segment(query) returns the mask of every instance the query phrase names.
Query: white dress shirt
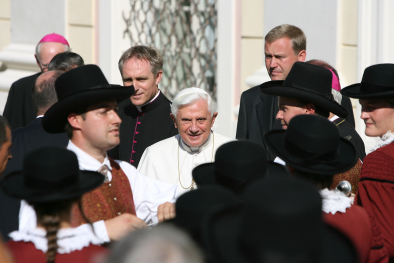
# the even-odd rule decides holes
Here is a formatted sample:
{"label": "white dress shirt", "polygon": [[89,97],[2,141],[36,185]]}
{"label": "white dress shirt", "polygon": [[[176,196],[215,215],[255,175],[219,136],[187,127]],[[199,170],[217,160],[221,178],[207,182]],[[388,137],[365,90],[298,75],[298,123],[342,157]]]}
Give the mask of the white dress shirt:
{"label": "white dress shirt", "polygon": [[[138,172],[135,167],[126,162],[122,161],[116,160],[129,180],[132,192],[137,217],[143,220],[147,223],[158,223],[157,212],[158,206],[166,202],[175,202],[177,190],[177,185],[165,183],[145,176]],[[80,170],[98,171],[103,164],[106,164],[109,168],[107,175],[110,182],[112,179],[111,166],[107,155],[102,163],[86,153],[69,141],[67,149],[73,151],[77,156]],[[19,230],[24,231],[28,229],[32,229],[36,227],[37,223],[36,217],[34,209],[23,200],[22,199],[19,222]],[[92,223],[98,237],[104,241],[102,242],[110,242],[103,220]]]}
{"label": "white dress shirt", "polygon": [[[184,143],[179,134],[164,140],[158,142],[148,147],[144,152],[137,168],[139,172],[149,177],[165,182],[178,185],[178,196],[190,190],[191,189],[183,189],[190,187],[192,183],[192,170],[197,166],[204,163],[209,163],[214,161],[216,150],[223,144],[235,140],[228,137],[212,132],[205,143],[199,147],[190,147]],[[179,148],[179,159],[178,156],[178,146]]]}

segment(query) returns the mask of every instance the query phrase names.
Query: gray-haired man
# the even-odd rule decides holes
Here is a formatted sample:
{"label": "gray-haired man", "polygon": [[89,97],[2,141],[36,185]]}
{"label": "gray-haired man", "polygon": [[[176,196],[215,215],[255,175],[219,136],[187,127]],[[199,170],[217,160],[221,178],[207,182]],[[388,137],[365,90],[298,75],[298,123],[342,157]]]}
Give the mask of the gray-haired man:
{"label": "gray-haired man", "polygon": [[120,72],[122,76],[124,86],[134,86],[136,92],[130,98],[130,100],[126,100],[119,104],[119,115],[122,121],[120,128],[120,144],[109,152],[110,157],[128,162],[133,166],[137,167],[144,150],[151,145],[157,142],[177,134],[177,130],[173,126],[170,116],[170,102],[158,88],[163,72],[162,73],[163,59],[159,52],[155,48],[144,46],[134,46],[125,51],[121,57],[118,64]]}

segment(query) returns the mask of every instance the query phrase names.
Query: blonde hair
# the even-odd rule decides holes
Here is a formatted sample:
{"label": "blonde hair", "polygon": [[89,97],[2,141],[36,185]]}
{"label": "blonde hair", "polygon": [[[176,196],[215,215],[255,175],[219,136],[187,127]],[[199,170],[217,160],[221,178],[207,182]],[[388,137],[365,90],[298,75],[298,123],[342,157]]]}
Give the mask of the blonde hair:
{"label": "blonde hair", "polygon": [[265,37],[265,42],[271,43],[281,38],[286,37],[290,39],[291,41],[293,50],[296,55],[301,51],[306,49],[306,37],[302,30],[299,28],[295,26],[287,24],[277,26],[270,31],[268,33]]}

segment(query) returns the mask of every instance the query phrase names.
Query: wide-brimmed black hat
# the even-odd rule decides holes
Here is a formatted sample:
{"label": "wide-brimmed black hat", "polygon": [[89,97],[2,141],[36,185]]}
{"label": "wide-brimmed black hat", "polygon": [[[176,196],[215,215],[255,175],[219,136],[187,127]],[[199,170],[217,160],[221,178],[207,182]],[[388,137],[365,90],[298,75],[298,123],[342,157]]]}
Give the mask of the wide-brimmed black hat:
{"label": "wide-brimmed black hat", "polygon": [[211,212],[205,219],[203,225],[203,233],[206,251],[209,258],[213,262],[352,262],[357,262],[357,255],[354,247],[347,238],[336,230],[325,225],[322,218],[322,200],[316,188],[306,181],[294,178],[262,179],[252,185],[245,194],[243,207],[224,207]]}
{"label": "wide-brimmed black hat", "polygon": [[358,158],[355,146],[349,141],[339,136],[338,128],[328,120],[322,117],[314,115],[298,115],[291,119],[287,130],[273,130],[264,135],[263,140],[269,149],[292,167],[304,172],[322,175],[333,175],[347,171],[353,167],[356,163]]}
{"label": "wide-brimmed black hat", "polygon": [[41,202],[51,202],[64,200],[80,196],[86,192],[90,191],[101,185],[104,180],[103,175],[97,172],[89,171],[80,171],[76,154],[66,149],[55,147],[44,147],[27,154],[24,160],[22,171],[11,173],[1,180],[1,187],[5,193],[13,197],[36,203]]}
{"label": "wide-brimmed black hat", "polygon": [[65,126],[69,114],[88,107],[89,106],[101,102],[111,100],[115,100],[119,101],[127,98],[134,94],[135,91],[133,86],[110,85],[99,67],[95,65],[84,65],[71,70],[61,75],[55,82],[55,87],[58,99],[58,102],[48,109],[43,118],[42,123],[45,130],[50,133],[61,133],[65,131]]}
{"label": "wide-brimmed black hat", "polygon": [[286,176],[286,172],[283,166],[280,167],[267,161],[267,153],[265,149],[262,145],[249,141],[231,141],[220,146],[217,150],[215,156],[215,162],[200,165],[193,169],[192,176],[198,187],[203,187],[207,185],[220,185],[230,189],[237,194],[241,194],[247,186],[249,184],[255,180],[263,178],[269,174],[271,176]]}
{"label": "wide-brimmed black hat", "polygon": [[394,64],[378,64],[367,67],[364,71],[361,83],[353,84],[348,86],[341,90],[341,94],[349,97],[356,98],[380,98],[390,96],[394,96]]}
{"label": "wide-brimmed black hat", "polygon": [[343,118],[347,117],[348,111],[335,101],[332,95],[332,72],[326,68],[302,62],[295,62],[285,80],[273,81],[266,82],[260,85],[261,92],[270,95],[287,97],[297,99],[305,102],[314,104],[316,106],[326,110]]}

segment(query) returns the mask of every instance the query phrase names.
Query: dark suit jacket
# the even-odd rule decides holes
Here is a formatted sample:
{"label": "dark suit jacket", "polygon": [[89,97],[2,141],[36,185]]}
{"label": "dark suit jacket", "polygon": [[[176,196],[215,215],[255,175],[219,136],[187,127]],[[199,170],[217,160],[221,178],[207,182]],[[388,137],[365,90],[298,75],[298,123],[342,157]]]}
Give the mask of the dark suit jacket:
{"label": "dark suit jacket", "polygon": [[363,141],[352,125],[348,123],[346,119],[340,118],[339,118],[332,122],[338,127],[340,136],[341,137],[346,139],[353,143],[356,147],[357,152],[358,156],[362,162],[366,155],[365,151],[365,147]]}
{"label": "dark suit jacket", "polygon": [[33,103],[32,96],[32,90],[37,77],[42,73],[38,73],[33,75],[20,79],[14,82],[10,88],[6,104],[3,112],[3,116],[9,121],[12,131],[13,130],[20,127],[24,127],[33,121],[36,117],[36,111]]}
{"label": "dark suit jacket", "polygon": [[[274,129],[281,129],[281,125],[279,120],[276,120],[276,115],[278,111],[278,101],[277,96],[268,95],[261,93],[259,86],[256,86],[242,93],[238,118],[236,138],[239,139],[245,139],[253,141],[263,145],[268,150],[269,158],[272,161],[274,157],[264,144],[262,139],[264,134]],[[349,115],[346,120],[350,119],[349,123],[352,123],[354,128],[354,120],[352,106],[349,98],[344,96],[342,97],[342,106],[349,111]]]}
{"label": "dark suit jacket", "polygon": [[120,127],[120,144],[116,147],[108,152],[109,156],[114,159],[122,160],[130,163],[137,168],[142,155],[146,148],[157,142],[168,138],[178,134],[178,132],[174,125],[170,115],[170,101],[160,91],[160,95],[152,102],[142,108],[141,114],[128,98],[119,104],[119,115],[122,120]]}
{"label": "dark suit jacket", "polygon": [[[16,129],[12,131],[12,143],[11,152],[13,157],[9,161],[3,174],[3,176],[7,176],[11,173],[17,171],[22,170],[23,160],[27,153],[42,147],[49,146],[56,146],[66,148],[69,139],[65,133],[57,134],[50,134],[45,131],[44,130],[41,124],[42,118],[37,118],[30,124],[25,127]],[[0,189],[0,228],[3,239],[8,240],[8,233],[18,229],[19,220],[18,220],[20,205],[20,200],[14,199],[7,196]]]}

